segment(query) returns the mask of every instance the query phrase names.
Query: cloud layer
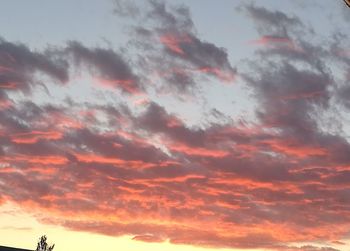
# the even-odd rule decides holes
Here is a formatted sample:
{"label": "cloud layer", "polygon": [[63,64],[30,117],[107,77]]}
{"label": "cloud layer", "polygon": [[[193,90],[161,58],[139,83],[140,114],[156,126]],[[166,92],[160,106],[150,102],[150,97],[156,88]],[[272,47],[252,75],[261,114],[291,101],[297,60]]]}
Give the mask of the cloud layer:
{"label": "cloud layer", "polygon": [[[256,26],[258,38],[246,45],[256,47],[256,55],[243,61],[249,70],[238,71],[230,62],[227,50],[201,38],[196,31],[189,9],[184,6],[173,6],[157,1],[149,1],[145,9],[117,0],[115,13],[144,22],[130,27],[130,46],[137,52],[129,56],[125,51],[108,48],[90,48],[77,41],[69,41],[65,46],[33,51],[25,45],[0,39],[0,203],[14,202],[23,207],[45,212],[40,220],[47,223],[57,224],[75,230],[96,232],[113,236],[132,235],[137,241],[178,243],[210,247],[249,248],[262,248],[281,250],[336,251],[331,246],[338,243],[349,233],[349,207],[350,147],[342,117],[349,108],[348,70],[350,62],[347,56],[338,56],[346,47],[339,42],[346,39],[346,35],[336,34],[329,41],[313,42],[307,38],[315,33],[297,17],[253,5],[243,5],[238,9]],[[203,82],[221,82],[225,85],[235,83],[238,74],[257,102],[255,123],[244,123],[235,119],[226,122],[224,115],[216,114],[224,123],[211,123],[205,126],[190,126],[179,116],[153,100],[151,93],[166,89],[172,91],[174,96],[189,95],[194,99]],[[96,102],[80,103],[74,100],[74,95],[60,104],[24,100],[19,94],[31,95],[44,85],[45,89],[70,87],[77,71],[86,72],[96,83],[95,88],[119,93],[123,97],[133,98],[144,94],[147,98],[140,108],[126,102]],[[294,243],[322,243],[325,247],[306,244],[300,247]]]}

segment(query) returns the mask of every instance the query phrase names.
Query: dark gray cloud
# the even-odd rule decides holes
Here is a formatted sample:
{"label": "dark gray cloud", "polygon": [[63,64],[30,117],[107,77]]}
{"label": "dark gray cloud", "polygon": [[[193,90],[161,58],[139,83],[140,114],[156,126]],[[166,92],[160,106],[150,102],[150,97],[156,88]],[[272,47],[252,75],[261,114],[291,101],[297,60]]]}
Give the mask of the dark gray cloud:
{"label": "dark gray cloud", "polygon": [[69,42],[66,51],[73,56],[73,60],[79,66],[83,65],[87,65],[92,71],[97,69],[97,73],[93,74],[98,76],[96,77],[100,79],[101,84],[109,85],[113,87],[118,88],[127,93],[136,93],[141,91],[137,76],[133,72],[133,71],[126,61],[122,56],[110,49],[98,48],[91,49],[84,46],[80,43],[76,42]]}
{"label": "dark gray cloud", "polygon": [[38,52],[30,50],[26,45],[13,43],[0,39],[0,88],[4,90],[16,90],[29,91],[33,87],[35,80],[38,81],[33,74],[38,73],[46,75],[50,77],[55,81],[61,83],[66,83],[68,80],[68,64],[66,60],[58,58],[51,57],[50,52]]}
{"label": "dark gray cloud", "polygon": [[259,33],[266,35],[288,36],[289,32],[294,31],[304,25],[303,24],[298,17],[294,16],[290,16],[283,12],[279,11],[272,11],[267,9],[263,7],[252,5],[244,5],[238,9],[243,9],[250,17],[254,22]]}
{"label": "dark gray cloud", "polygon": [[171,137],[173,140],[183,142],[187,144],[193,145],[204,146],[204,140],[205,134],[204,130],[198,129],[199,130],[194,129],[192,130],[186,127],[186,125],[174,115],[168,114],[164,108],[155,103],[151,103],[148,107],[144,114],[143,114],[136,120],[137,124],[137,127],[146,129],[148,132],[161,133],[168,137]]}
{"label": "dark gray cloud", "polygon": [[[146,76],[156,76],[161,83],[162,87],[168,88],[182,92],[194,92],[200,86],[199,82],[205,80],[204,76],[210,76],[223,82],[233,82],[238,70],[229,62],[228,55],[225,49],[211,42],[205,41],[198,36],[189,9],[184,6],[173,6],[161,1],[149,1],[143,16],[134,28],[132,42],[140,52],[141,56],[140,67],[144,69]],[[155,81],[152,78],[147,80]]]}
{"label": "dark gray cloud", "polygon": [[150,11],[146,14],[149,19],[154,23],[157,29],[169,32],[179,32],[179,31],[183,32],[187,31],[187,33],[194,31],[194,24],[192,20],[190,11],[187,7],[182,5],[178,6],[170,6],[164,2],[155,0],[150,0],[149,3],[150,7]]}

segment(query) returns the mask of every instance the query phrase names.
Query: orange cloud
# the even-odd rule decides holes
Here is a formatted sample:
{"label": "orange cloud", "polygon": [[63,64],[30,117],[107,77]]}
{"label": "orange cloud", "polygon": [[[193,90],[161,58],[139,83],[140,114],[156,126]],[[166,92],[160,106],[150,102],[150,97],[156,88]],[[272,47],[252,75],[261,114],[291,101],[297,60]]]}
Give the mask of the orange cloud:
{"label": "orange cloud", "polygon": [[11,89],[9,90],[13,89],[17,89],[18,85],[18,83],[16,82],[4,82],[6,83],[2,82],[4,83],[0,83],[0,89]]}
{"label": "orange cloud", "polygon": [[149,168],[154,166],[157,165],[153,163],[149,163],[137,160],[133,161],[134,160],[124,160],[119,158],[113,157],[105,157],[93,154],[82,154],[74,153],[74,154],[80,162],[91,163],[95,163],[108,164],[117,165],[126,168],[141,168],[139,169]]}
{"label": "orange cloud", "polygon": [[229,153],[228,151],[220,150],[213,150],[205,148],[195,147],[190,147],[183,144],[177,143],[176,144],[168,145],[167,146],[171,151],[178,152],[189,155],[198,156],[208,157],[219,158],[223,157],[228,155]]}
{"label": "orange cloud", "polygon": [[48,140],[57,140],[61,138],[62,138],[63,134],[61,132],[55,131],[30,131],[32,132],[24,133],[18,133],[10,135],[11,139],[14,143],[23,144],[33,144],[43,139]]}
{"label": "orange cloud", "polygon": [[50,165],[62,165],[67,163],[68,161],[65,157],[59,156],[50,155],[46,156],[25,155],[22,154],[17,154],[10,156],[0,157],[0,160],[3,161],[10,163],[16,164],[17,162],[37,164]]}
{"label": "orange cloud", "polygon": [[8,109],[13,106],[14,103],[12,101],[8,100],[0,100],[0,110],[4,110]]}
{"label": "orange cloud", "polygon": [[287,155],[291,155],[296,157],[303,158],[311,156],[323,156],[327,155],[327,151],[325,148],[319,147],[315,147],[304,145],[297,144],[292,142],[290,142],[287,140],[282,141],[280,140],[265,140],[261,142],[271,147],[272,151],[274,151],[278,153],[282,153]]}

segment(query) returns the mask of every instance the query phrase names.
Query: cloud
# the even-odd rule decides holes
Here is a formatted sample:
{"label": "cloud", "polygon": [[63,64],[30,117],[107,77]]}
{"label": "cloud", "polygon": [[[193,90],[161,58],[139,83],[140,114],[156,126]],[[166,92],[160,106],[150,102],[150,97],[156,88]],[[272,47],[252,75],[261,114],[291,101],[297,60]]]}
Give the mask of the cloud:
{"label": "cloud", "polygon": [[184,38],[178,37],[171,35],[162,35],[160,40],[165,46],[168,52],[173,55],[179,57],[183,60],[190,63],[195,66],[198,71],[212,75],[224,81],[233,81],[236,73],[236,71],[230,64],[228,60],[228,56],[226,52],[223,48],[219,48],[214,45],[215,44],[204,42],[195,37],[187,35],[188,36]]}
{"label": "cloud", "polygon": [[[138,49],[142,49],[143,56],[141,66],[145,72],[151,72],[151,81],[160,81],[162,88],[180,91],[180,93],[191,92],[199,88],[198,80],[209,76],[222,82],[231,83],[235,80],[237,73],[237,69],[229,63],[228,55],[225,49],[214,44],[203,40],[196,33],[193,21],[189,9],[184,6],[171,6],[160,1],[149,1],[147,11],[144,12],[144,25],[137,25],[133,30],[134,36],[132,40]],[[147,63],[147,68],[143,62]]]}
{"label": "cloud", "polygon": [[114,2],[115,6],[114,11],[117,15],[124,16],[137,16],[140,14],[140,10],[138,6],[133,2],[132,1],[120,0],[114,0]]}
{"label": "cloud", "polygon": [[306,246],[296,247],[289,247],[283,248],[280,250],[293,251],[301,250],[306,251],[339,251],[341,250],[330,247],[318,247],[311,245],[304,245]]}
{"label": "cloud", "polygon": [[4,230],[8,230],[23,231],[29,231],[33,229],[30,227],[17,227],[9,226],[5,226],[0,229]]}
{"label": "cloud", "polygon": [[[110,49],[99,48],[91,49],[85,47],[81,44],[75,41],[69,43],[66,49],[66,52],[72,55],[74,62],[79,66],[83,65],[87,65],[91,69],[94,76],[99,84],[112,87],[119,88],[123,91],[131,94],[141,92],[141,88],[138,82],[138,78],[132,71],[130,67],[122,57],[122,56],[118,54]],[[97,70],[97,76],[95,76],[94,70]]]}
{"label": "cloud", "polygon": [[344,105],[348,110],[350,107],[349,99],[350,95],[350,88],[347,86],[343,86],[339,88],[338,93],[339,100],[340,100],[342,105]]}
{"label": "cloud", "polygon": [[263,7],[252,5],[244,5],[239,8],[239,10],[244,10],[255,24],[258,32],[262,34],[265,34],[277,36],[284,36],[282,37],[288,36],[288,32],[292,31],[304,25],[299,18],[295,16],[288,16],[287,14],[280,11],[272,11],[267,9]]}
{"label": "cloud", "polygon": [[[8,149],[0,160],[9,166],[0,170],[3,182],[0,188],[6,198],[23,206],[46,211],[43,221],[58,224],[75,230],[96,232],[116,236],[125,234],[134,235],[137,240],[157,242],[168,240],[173,243],[178,243],[212,247],[263,248],[275,249],[277,243],[338,238],[347,228],[347,218],[332,208],[343,208],[343,188],[333,179],[340,179],[329,172],[335,166],[324,165],[313,167],[313,161],[318,154],[329,155],[328,148],[319,150],[315,146],[314,154],[303,154],[309,145],[297,140],[293,143],[286,143],[283,136],[265,132],[261,129],[241,128],[236,125],[214,126],[203,130],[187,127],[174,115],[152,102],[144,112],[136,116],[111,107],[95,105],[94,109],[107,115],[123,117],[134,122],[130,125],[134,130],[129,133],[127,127],[113,126],[110,133],[89,129],[90,125],[86,124],[82,127],[65,127],[58,123],[49,130],[60,130],[62,136],[57,139],[39,138],[28,144],[14,142],[3,135],[1,139]],[[40,117],[47,117],[46,123],[51,121],[48,117],[57,114],[70,115],[63,107],[41,109]],[[169,150],[170,156],[154,144],[153,135],[167,138],[164,145]],[[30,117],[23,117],[23,113],[15,110],[11,115],[21,116],[29,122]],[[337,228],[331,235],[327,229],[337,223]],[[264,152],[272,152],[278,156],[272,158]],[[336,183],[334,191],[326,189]],[[227,229],[235,229],[240,231],[231,231],[227,235]],[[249,145],[253,151],[247,151]],[[316,213],[314,207],[320,208]],[[276,140],[281,136],[281,142]],[[208,224],[213,228],[207,229]]]}
{"label": "cloud", "polygon": [[[243,7],[250,18],[256,23],[258,37],[255,56],[242,62],[242,85],[249,90],[257,105],[251,107],[256,114],[254,122],[246,123],[215,110],[215,117],[220,123],[197,124],[191,126],[179,115],[170,111],[168,102],[156,102],[154,93],[158,94],[159,88],[146,81],[157,76],[161,86],[175,91],[173,96],[199,88],[202,80],[214,79],[223,82],[232,82],[237,72],[229,61],[228,51],[211,42],[202,40],[196,31],[189,9],[183,6],[172,6],[156,1],[150,1],[144,8],[125,6],[126,2],[117,1],[118,14],[145,21],[133,29],[131,44],[137,53],[129,55],[127,50],[122,54],[110,48],[90,48],[77,41],[70,42],[65,46],[39,52],[32,51],[27,46],[4,42],[0,46],[0,75],[4,80],[0,86],[0,203],[13,202],[22,207],[39,212],[37,220],[79,231],[95,232],[112,236],[131,235],[135,241],[162,242],[220,248],[262,248],[274,250],[336,251],[326,244],[345,238],[349,228],[349,208],[348,190],[350,146],[342,130],[332,131],[326,129],[327,115],[336,109],[344,109],[347,105],[348,89],[345,80],[339,81],[329,62],[346,65],[347,61],[341,58],[335,62],[335,44],[313,43],[299,34],[312,34],[299,18],[281,12],[250,5]],[[95,88],[103,93],[88,102],[82,102],[66,99],[58,104],[50,100],[46,103],[36,99],[29,101],[13,94],[13,87],[31,93],[36,90],[36,71],[59,82],[57,89],[71,79],[68,72],[87,69],[97,84]],[[106,86],[122,90],[121,96],[110,92],[104,96]],[[136,105],[132,102],[139,92],[147,97]],[[339,123],[338,113],[334,113],[330,123]],[[322,247],[302,243],[319,243]]]}
{"label": "cloud", "polygon": [[69,64],[64,60],[60,59],[56,59],[50,56],[50,51],[40,52],[36,52],[29,49],[26,45],[13,43],[12,43],[2,39],[0,41],[0,89],[5,90],[13,90],[30,91],[35,83],[34,79],[36,79],[34,73],[40,73],[48,76],[58,83],[66,83],[69,79],[67,66]]}
{"label": "cloud", "polygon": [[162,242],[165,240],[160,237],[152,235],[137,235],[139,236],[134,236],[133,239],[134,240],[148,242]]}
{"label": "cloud", "polygon": [[39,140],[43,139],[52,140],[59,139],[62,137],[62,133],[60,132],[50,131],[44,132],[36,131],[32,131],[34,132],[24,133],[20,133],[11,135],[11,140],[16,143],[29,144],[37,142]]}

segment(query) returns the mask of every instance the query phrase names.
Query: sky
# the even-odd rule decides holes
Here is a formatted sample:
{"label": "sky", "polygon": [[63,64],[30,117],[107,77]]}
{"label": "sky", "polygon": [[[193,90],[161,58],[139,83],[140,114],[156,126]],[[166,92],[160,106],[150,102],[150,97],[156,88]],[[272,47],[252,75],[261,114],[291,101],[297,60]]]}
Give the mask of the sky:
{"label": "sky", "polygon": [[55,251],[102,250],[142,251],[146,250],[191,251],[219,250],[228,251],[350,251],[350,72],[349,28],[350,10],[342,0],[222,0],[218,1],[206,0],[87,0],[35,1],[2,0],[0,19],[0,245],[34,249],[40,236],[47,235],[49,243],[55,243]]}

